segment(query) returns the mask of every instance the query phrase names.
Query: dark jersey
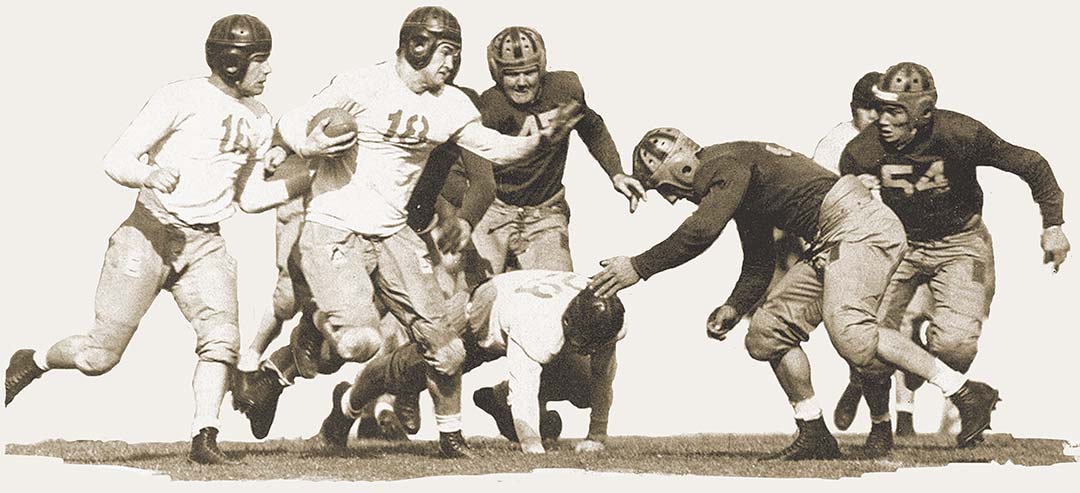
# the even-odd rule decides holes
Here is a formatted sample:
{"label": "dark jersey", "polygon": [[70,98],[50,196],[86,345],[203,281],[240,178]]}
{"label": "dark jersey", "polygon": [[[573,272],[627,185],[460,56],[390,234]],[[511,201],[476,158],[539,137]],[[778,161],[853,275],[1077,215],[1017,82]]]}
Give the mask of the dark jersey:
{"label": "dark jersey", "polygon": [[[585,115],[574,128],[609,177],[622,172],[618,151],[602,118],[585,104],[584,92],[576,73],[564,71],[546,72],[542,79],[538,96],[530,104],[522,106],[515,105],[498,86],[487,89],[481,96],[477,105],[484,125],[507,135],[530,135],[547,126],[561,104],[577,101],[584,106]],[[541,149],[529,159],[506,166],[495,166],[496,196],[504,203],[521,206],[539,205],[561,191],[569,140],[565,139],[555,144]]]}
{"label": "dark jersey", "polygon": [[[406,206],[408,225],[417,231],[422,231],[430,224],[436,211],[436,201],[440,195],[451,204],[459,208],[458,216],[466,220],[473,226],[480,220],[494,199],[495,184],[490,163],[448,141],[436,147],[431,153]],[[472,89],[459,87],[475,104],[480,96]]]}
{"label": "dark jersey", "polygon": [[930,124],[900,151],[880,140],[878,127],[870,125],[848,144],[841,156],[840,171],[845,174],[870,174],[880,178],[882,199],[900,218],[910,239],[917,240],[938,239],[959,232],[974,215],[982,213],[983,193],[976,178],[976,166],[992,166],[1018,175],[1030,186],[1034,200],[1040,205],[1044,228],[1062,223],[1063,195],[1046,160],[1039,153],[1007,143],[981,123],[965,115],[945,110],[935,110]]}
{"label": "dark jersey", "polygon": [[811,159],[775,144],[756,142],[734,142],[706,147],[697,153],[701,164],[694,177],[692,201],[698,204],[697,210],[665,240],[632,259],[633,265],[642,278],[646,279],[657,273],[680,265],[694,258],[711,246],[730,220],[734,219],[739,232],[744,256],[740,277],[726,303],[744,314],[764,295],[773,274],[775,258],[772,229],[777,228],[811,241],[817,235],[819,210],[825,196],[838,179],[836,175],[818,165]]}

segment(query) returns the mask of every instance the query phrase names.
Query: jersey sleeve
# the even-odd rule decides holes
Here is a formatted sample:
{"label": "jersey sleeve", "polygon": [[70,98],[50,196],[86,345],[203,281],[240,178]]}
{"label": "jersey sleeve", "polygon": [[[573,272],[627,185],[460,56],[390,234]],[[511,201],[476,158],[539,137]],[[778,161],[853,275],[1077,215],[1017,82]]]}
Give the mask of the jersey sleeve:
{"label": "jersey sleeve", "polygon": [[179,123],[183,118],[182,111],[184,98],[179,84],[170,84],[160,90],[151,97],[105,156],[104,167],[108,176],[118,183],[127,187],[140,188],[154,168],[142,160],[143,156],[178,127]]}
{"label": "jersey sleeve", "polygon": [[976,130],[974,147],[977,155],[974,162],[991,166],[1017,175],[1029,186],[1033,198],[1040,208],[1043,228],[1063,224],[1063,193],[1047,160],[1038,152],[1014,145],[1005,141],[980,122]]}
{"label": "jersey sleeve", "polygon": [[741,315],[748,313],[755,303],[765,295],[774,274],[775,251],[772,226],[754,221],[736,221],[743,253],[743,260],[739,278],[725,304],[732,307]]}
{"label": "jersey sleeve", "polygon": [[608,420],[613,398],[613,383],[617,368],[615,344],[611,344],[595,353],[590,358],[591,384],[590,419],[587,439],[603,442],[607,435]]}
{"label": "jersey sleeve", "polygon": [[[288,112],[281,117],[278,124],[278,130],[285,143],[293,150],[300,148],[307,138],[307,126],[312,117],[322,110],[333,107],[339,107],[344,108],[352,103],[357,107],[349,111],[354,115],[363,110],[366,103],[365,88],[354,74],[342,74],[333,78],[328,86],[303,105]],[[349,92],[358,93],[355,98]]]}
{"label": "jersey sleeve", "polygon": [[475,119],[471,120],[458,131],[455,137],[456,142],[463,148],[475,154],[496,164],[505,165],[517,162],[531,155],[540,142],[539,135],[533,135],[520,137],[504,135],[481,124],[479,113]]}
{"label": "jersey sleeve", "polygon": [[704,252],[719,236],[726,225],[734,216],[749,185],[750,170],[741,166],[732,166],[717,173],[696,211],[679,226],[668,238],[641,254],[631,259],[633,265],[640,276],[645,280],[657,273],[679,266]]}
{"label": "jersey sleeve", "polygon": [[623,172],[620,157],[616,146],[602,117],[586,104],[584,90],[576,73],[565,71],[567,91],[572,94],[571,98],[580,102],[584,107],[584,116],[574,127],[590,153],[597,161],[608,176],[612,177]]}
{"label": "jersey sleeve", "polygon": [[540,363],[532,359],[516,341],[510,339],[507,343],[507,352],[509,375],[509,400],[515,428],[519,439],[522,444],[539,443],[540,439],[539,426],[539,393],[542,368]]}
{"label": "jersey sleeve", "polygon": [[853,175],[870,174],[877,174],[871,168],[874,163],[867,162],[866,158],[861,155],[866,154],[860,150],[867,133],[866,129],[848,143],[840,154],[838,167],[840,176],[849,174]]}

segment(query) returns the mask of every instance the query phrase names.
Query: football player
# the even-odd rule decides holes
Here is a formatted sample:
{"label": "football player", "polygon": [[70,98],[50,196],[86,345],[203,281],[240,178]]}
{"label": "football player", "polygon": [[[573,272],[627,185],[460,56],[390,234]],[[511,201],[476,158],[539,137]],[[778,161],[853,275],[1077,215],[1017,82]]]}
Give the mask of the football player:
{"label": "football player", "polygon": [[[936,109],[937,92],[931,73],[923,66],[905,61],[889,68],[872,90],[881,109],[876,124],[863,130],[845,149],[840,160],[841,172],[859,176],[880,190],[881,199],[898,215],[906,230],[909,247],[890,282],[882,303],[882,324],[892,328],[901,327],[914,293],[921,286],[928,286],[932,299],[925,347],[954,370],[965,373],[974,360],[983,323],[987,317],[995,287],[995,270],[991,237],[980,217],[984,197],[976,175],[976,166],[992,166],[1017,175],[1027,183],[1042,215],[1044,263],[1051,263],[1054,273],[1066,259],[1070,245],[1061,227],[1063,196],[1048,162],[1036,152],[1010,144],[973,118],[951,111]],[[905,382],[912,388],[922,381],[909,374]],[[863,381],[863,392],[884,383]]]}
{"label": "football player", "polygon": [[[634,150],[634,174],[672,203],[685,198],[698,204],[698,209],[668,238],[638,256],[608,258],[590,284],[599,296],[611,295],[657,273],[683,264],[709,248],[729,221],[734,218],[744,252],[741,274],[728,300],[710,314],[706,326],[708,336],[722,341],[754,302],[763,295],[773,273],[773,228],[778,228],[811,242],[810,253],[785,274],[751,319],[745,345],[753,359],[769,362],[793,409],[799,434],[790,446],[770,457],[790,460],[838,458],[840,451],[825,423],[811,383],[809,362],[800,345],[822,321],[838,354],[867,378],[891,374],[892,364],[927,378],[955,401],[962,413],[963,429],[957,438],[959,447],[971,446],[989,425],[991,410],[998,400],[997,391],[982,383],[969,380],[894,331],[879,328],[875,315],[888,278],[906,247],[903,226],[883,203],[873,200],[868,189],[854,175],[840,178],[805,157],[776,144],[756,142],[734,142],[702,148],[676,128],[659,128],[648,132]],[[892,444],[891,423],[884,434],[875,426],[863,447],[871,455],[887,454]],[[888,413],[888,399],[885,395],[884,412]]]}
{"label": "football player", "polygon": [[96,292],[95,321],[88,334],[66,337],[43,353],[23,348],[12,356],[6,375],[6,405],[31,382],[50,369],[76,369],[89,376],[105,374],[118,363],[141,319],[159,292],[168,289],[197,334],[196,352],[198,358],[193,379],[195,411],[189,460],[203,464],[223,464],[231,461],[217,446],[219,408],[226,390],[229,368],[236,364],[239,347],[235,260],[228,254],[218,224],[234,214],[238,175],[251,171],[253,163],[268,160],[276,163],[284,159],[284,149],[271,147],[273,125],[270,113],[255,97],[262,93],[271,68],[268,61],[272,45],[270,29],[254,16],[237,14],[222,18],[213,25],[204,46],[211,76],[170,83],[153,95],[105,157],[105,173],[122,186],[140,189],[134,210],[110,238]]}
{"label": "football player", "polygon": [[[878,72],[869,72],[858,81],[853,89],[850,105],[852,119],[837,125],[820,140],[814,151],[812,160],[834,172],[839,172],[839,160],[844,147],[863,129],[876,122],[878,115],[878,105],[871,88],[879,81],[882,74]],[[896,436],[910,436],[915,434],[913,424],[914,392],[903,383],[904,373],[899,371],[895,373]],[[847,430],[854,420],[863,394],[853,369],[848,385],[836,405],[833,417],[835,426],[841,430]],[[920,287],[906,310],[900,328],[902,334],[915,338],[923,323],[928,317],[929,293],[925,287]],[[945,399],[945,405],[951,407],[949,401]]]}
{"label": "football player", "polygon": [[[617,296],[598,298],[587,286],[589,279],[576,273],[539,270],[524,270],[497,275],[477,288],[471,296],[461,292],[451,300],[448,314],[466,342],[464,372],[504,356],[508,358],[509,383],[502,393],[487,392],[476,404],[493,416],[502,434],[519,443],[525,453],[545,453],[542,438],[557,438],[562,426],[561,419],[551,411],[541,414],[542,405],[548,401],[569,400],[578,408],[592,408],[588,437],[575,448],[580,452],[602,451],[606,439],[608,416],[612,399],[612,384],[616,369],[615,344],[623,335],[624,308]],[[354,385],[344,381],[333,390],[330,413],[323,423],[320,435],[326,443],[337,449],[345,448],[350,427],[362,406],[383,392],[408,393],[423,391],[426,363],[410,342],[393,352],[376,357],[357,376]]]}
{"label": "football player", "polygon": [[[448,140],[495,163],[519,162],[551,142],[559,142],[580,118],[580,105],[563,105],[549,126],[530,136],[509,137],[482,126],[475,107],[460,89],[446,85],[461,47],[461,31],[457,18],[441,7],[420,7],[410,13],[401,27],[396,60],[340,74],[308,103],[284,115],[277,126],[287,145],[304,158],[342,155],[343,159],[319,161],[300,239],[301,268],[319,308],[314,321],[337,355],[348,361],[366,362],[382,348],[378,310],[372,300],[375,292],[408,330],[429,363],[429,387],[435,403],[442,455],[457,458],[470,454],[460,432],[460,367],[465,356],[462,340],[445,325],[445,300],[436,280],[424,243],[406,223],[406,204],[432,149]],[[346,108],[356,116],[359,131],[330,138],[323,131],[326,122],[319,122],[311,133],[306,128],[314,114],[328,107]]]}
{"label": "football player", "polygon": [[[503,29],[491,41],[487,50],[488,65],[495,85],[481,94],[478,107],[484,125],[507,135],[532,135],[551,125],[551,120],[558,115],[560,106],[574,101],[584,106],[584,117],[574,127],[592,155],[611,180],[615,189],[626,197],[633,213],[645,191],[637,180],[623,173],[618,151],[602,118],[585,103],[585,95],[577,74],[570,71],[546,71],[546,49],[541,35],[532,28],[515,26]],[[569,211],[562,182],[566,163],[569,139],[554,142],[527,159],[505,164],[494,164],[497,198],[477,226],[472,238],[480,255],[490,262],[496,273],[504,271],[508,262],[522,269],[573,270],[568,239]]]}

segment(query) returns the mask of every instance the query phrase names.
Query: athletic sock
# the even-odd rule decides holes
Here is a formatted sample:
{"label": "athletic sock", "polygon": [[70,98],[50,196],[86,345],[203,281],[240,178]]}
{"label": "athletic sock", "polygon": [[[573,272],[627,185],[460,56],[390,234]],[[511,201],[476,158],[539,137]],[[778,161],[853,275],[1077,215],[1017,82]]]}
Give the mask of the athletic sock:
{"label": "athletic sock", "polygon": [[891,421],[891,415],[887,413],[880,416],[871,416],[871,424],[877,424]]}
{"label": "athletic sock", "polygon": [[449,415],[442,415],[436,414],[435,417],[437,428],[440,433],[448,433],[459,432],[461,429],[461,413]]}
{"label": "athletic sock", "polygon": [[340,405],[340,409],[344,415],[354,420],[359,418],[362,415],[363,409],[353,409],[351,403],[351,392],[352,388],[350,385],[350,390],[344,393],[341,399]]}
{"label": "athletic sock", "polygon": [[34,351],[33,356],[33,361],[36,367],[37,366],[39,370],[43,371],[47,371],[50,369],[47,362],[47,351]]}
{"label": "athletic sock", "polygon": [[940,360],[935,359],[934,373],[927,381],[941,389],[944,396],[949,397],[954,394],[966,383],[967,379],[963,374],[956,371],[949,367]]}
{"label": "athletic sock", "polygon": [[791,403],[794,410],[794,417],[799,420],[806,421],[810,421],[818,419],[822,417],[822,410],[820,406],[816,401],[815,397],[812,396],[801,401]]}
{"label": "athletic sock", "polygon": [[382,412],[387,411],[393,412],[393,408],[390,403],[382,399],[380,399],[375,402],[373,413],[377,418]]}

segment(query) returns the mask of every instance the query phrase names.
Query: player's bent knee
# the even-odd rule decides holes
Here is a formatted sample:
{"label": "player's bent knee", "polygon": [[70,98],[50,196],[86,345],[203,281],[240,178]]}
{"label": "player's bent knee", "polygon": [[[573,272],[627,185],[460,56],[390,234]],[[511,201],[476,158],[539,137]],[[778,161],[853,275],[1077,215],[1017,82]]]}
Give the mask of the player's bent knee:
{"label": "player's bent knee", "polygon": [[764,311],[759,309],[751,319],[749,328],[745,338],[745,346],[750,356],[754,359],[760,361],[771,361],[781,357],[790,349],[792,345],[786,344],[777,337],[779,320]]}
{"label": "player's bent knee", "polygon": [[75,359],[75,364],[79,371],[88,376],[98,376],[107,372],[116,366],[119,362],[121,358],[121,353],[100,348],[86,348],[79,351]]}
{"label": "player's bent knee", "polygon": [[363,329],[342,330],[333,334],[334,347],[339,356],[346,361],[359,362],[364,362],[369,360],[377,354],[382,346],[382,339],[378,330],[374,328],[361,328]]}

